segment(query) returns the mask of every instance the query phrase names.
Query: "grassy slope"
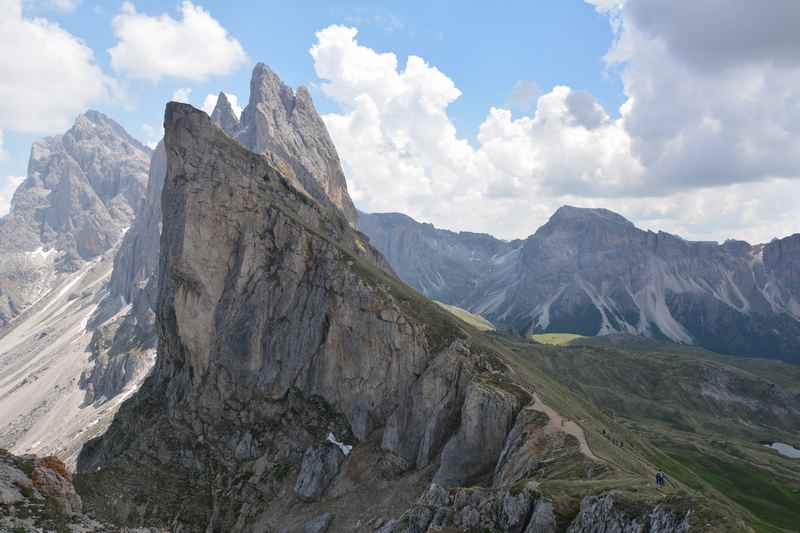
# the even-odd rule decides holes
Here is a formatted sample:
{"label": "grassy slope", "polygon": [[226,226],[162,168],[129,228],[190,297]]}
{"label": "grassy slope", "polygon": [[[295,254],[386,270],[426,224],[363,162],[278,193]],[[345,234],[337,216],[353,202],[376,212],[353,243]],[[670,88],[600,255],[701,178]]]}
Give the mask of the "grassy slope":
{"label": "grassy slope", "polygon": [[570,333],[545,333],[543,334],[539,334],[531,335],[531,338],[538,343],[550,345],[566,345],[578,339],[586,338],[584,336]]}
{"label": "grassy slope", "polygon": [[[757,531],[771,533],[794,530],[787,528],[796,515],[797,489],[786,481],[796,474],[795,467],[766,449],[761,450],[743,441],[725,442],[741,460],[719,459],[718,451],[708,447],[712,434],[682,433],[673,422],[650,418],[649,403],[630,391],[623,394],[633,406],[628,417],[619,417],[603,408],[603,401],[571,376],[548,369],[546,359],[560,358],[576,348],[594,354],[594,358],[583,362],[588,375],[595,375],[606,369],[610,357],[618,357],[627,364],[609,379],[609,387],[639,379],[665,381],[664,371],[680,371],[695,352],[656,355],[650,364],[650,354],[631,355],[624,351],[591,347],[555,347],[507,338],[492,332],[482,332],[470,321],[446,311],[367,260],[346,253],[345,261],[368,283],[379,286],[405,310],[428,324],[431,345],[440,349],[459,336],[474,347],[496,354],[511,367],[518,381],[537,392],[542,400],[564,417],[575,421],[583,428],[592,451],[607,464],[601,476],[588,480],[581,476],[579,465],[566,465],[559,474],[544,480],[539,489],[555,501],[557,508],[568,513],[576,513],[581,496],[613,489],[621,491],[621,498],[633,505],[669,501],[676,505],[684,501],[693,509],[692,522],[696,529],[706,531],[748,531],[750,524]],[[657,468],[665,470],[672,481],[666,489],[656,490],[652,479]],[[696,405],[688,413],[694,422],[711,418]],[[755,498],[760,494],[780,495],[767,502]],[[776,374],[774,367],[765,365],[760,374]],[[765,486],[774,475],[780,475],[779,480]],[[680,379],[690,379],[692,375],[679,374]]]}
{"label": "grassy slope", "polygon": [[480,331],[494,331],[495,327],[492,323],[480,315],[472,313],[459,307],[436,301],[436,303],[457,317]]}
{"label": "grassy slope", "polygon": [[[568,348],[537,347],[528,351],[528,362],[588,401],[613,423],[615,439],[634,441],[643,461],[663,468],[677,484],[692,494],[705,496],[722,507],[748,517],[747,521],[759,532],[800,531],[800,461],[783,458],[758,444],[757,437],[765,432],[753,428],[760,422],[754,414],[743,411],[725,418],[691,394],[687,394],[683,384],[691,384],[700,365],[720,365],[735,362],[735,367],[751,369],[752,395],[758,397],[761,377],[779,382],[779,374],[785,370],[790,377],[795,369],[776,362],[733,360],[703,351],[678,349],[673,352],[661,351],[618,350],[605,347],[572,346]],[[777,432],[787,438],[796,432],[796,427],[772,428],[769,432]]]}

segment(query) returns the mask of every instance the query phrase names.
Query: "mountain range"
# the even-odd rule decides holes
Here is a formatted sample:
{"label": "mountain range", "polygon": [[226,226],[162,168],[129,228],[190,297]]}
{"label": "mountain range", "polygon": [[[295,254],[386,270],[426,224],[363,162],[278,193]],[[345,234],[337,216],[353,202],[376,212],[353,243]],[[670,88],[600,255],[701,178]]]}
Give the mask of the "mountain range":
{"label": "mountain range", "polygon": [[404,280],[426,296],[484,316],[499,327],[521,335],[551,332],[574,333],[589,336],[621,333],[687,344],[694,344],[722,353],[800,361],[800,233],[755,246],[743,241],[693,242],[668,233],[642,230],[620,215],[607,210],[563,206],[529,238],[507,242],[482,234],[442,230],[400,214],[359,214],[359,227]]}
{"label": "mountain range", "polygon": [[[743,242],[701,243],[639,229],[610,210],[563,207],[530,238],[508,242],[487,235],[441,230],[398,214],[357,214],[335,148],[306,88],[290,89],[263,63],[254,67],[249,102],[239,118],[222,92],[210,116],[186,104],[168,103],[164,116],[165,137],[151,152],[110,119],[92,110],[79,117],[69,133],[33,144],[29,174],[0,225],[4,255],[0,277],[0,444],[15,455],[0,450],[0,530],[311,532],[359,531],[386,533],[487,530],[520,533],[590,532],[789,531],[798,520],[800,467],[760,443],[800,444],[800,367],[776,361],[723,357],[709,351],[797,360],[800,234],[755,247]],[[563,347],[544,346],[528,337],[539,332],[569,332],[592,336]],[[497,331],[474,327],[460,307],[491,320]],[[664,468],[672,479],[668,488],[655,488],[652,476]]]}

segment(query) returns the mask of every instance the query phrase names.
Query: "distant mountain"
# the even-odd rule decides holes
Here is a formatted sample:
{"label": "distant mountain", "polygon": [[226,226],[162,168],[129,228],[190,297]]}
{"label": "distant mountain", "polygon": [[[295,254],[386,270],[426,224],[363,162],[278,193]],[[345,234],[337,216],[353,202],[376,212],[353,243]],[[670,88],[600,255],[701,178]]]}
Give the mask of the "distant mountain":
{"label": "distant mountain", "polygon": [[33,142],[27,177],[14,194],[10,213],[0,220],[0,329],[38,298],[45,294],[57,280],[59,274],[76,271],[84,262],[98,257],[113,247],[133,220],[134,213],[144,196],[151,150],[127,134],[121,126],[99,112],[89,111],[78,117],[72,128],[64,134]]}
{"label": "distant mountain", "polygon": [[134,214],[144,203],[152,151],[131,137],[118,123],[93,110],[78,116],[73,127],[64,134],[33,142],[27,178],[14,193],[11,213],[0,220],[0,447],[23,453],[56,454],[71,463],[85,440],[104,430],[125,394],[136,388],[154,360],[154,350],[132,350],[119,357],[100,362],[96,354],[109,351],[102,333],[119,327],[120,317],[113,313],[100,317],[97,311],[106,297],[114,258],[123,234],[134,221]]}
{"label": "distant mountain", "polygon": [[360,215],[359,226],[404,280],[429,297],[481,314],[499,326],[519,333],[568,332],[590,335],[625,333],[701,346],[724,353],[800,360],[800,233],[765,245],[751,245],[743,241],[711,242],[690,242],[672,234],[640,230],[620,215],[604,209],[587,209],[564,206],[531,236],[523,241],[504,242],[487,235],[448,232],[397,214]]}

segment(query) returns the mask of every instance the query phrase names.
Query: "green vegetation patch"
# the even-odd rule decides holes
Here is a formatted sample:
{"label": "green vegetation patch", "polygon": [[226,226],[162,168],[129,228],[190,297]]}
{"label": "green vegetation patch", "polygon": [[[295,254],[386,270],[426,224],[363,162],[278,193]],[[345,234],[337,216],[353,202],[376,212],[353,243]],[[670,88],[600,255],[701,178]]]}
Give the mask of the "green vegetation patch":
{"label": "green vegetation patch", "polygon": [[438,301],[434,301],[440,306],[468,324],[480,331],[494,331],[496,328],[492,323],[479,314],[475,314],[456,306],[450,305]]}
{"label": "green vegetation patch", "polygon": [[539,343],[544,344],[562,346],[570,344],[573,340],[585,338],[585,336],[571,333],[545,333],[539,334],[531,335],[531,339]]}
{"label": "green vegetation patch", "polygon": [[690,468],[695,475],[752,513],[755,517],[768,524],[791,531],[796,531],[800,520],[800,493],[790,487],[787,483],[765,471],[755,467],[746,462],[737,462],[723,458],[701,453],[694,450],[672,449],[666,453],[685,467]]}

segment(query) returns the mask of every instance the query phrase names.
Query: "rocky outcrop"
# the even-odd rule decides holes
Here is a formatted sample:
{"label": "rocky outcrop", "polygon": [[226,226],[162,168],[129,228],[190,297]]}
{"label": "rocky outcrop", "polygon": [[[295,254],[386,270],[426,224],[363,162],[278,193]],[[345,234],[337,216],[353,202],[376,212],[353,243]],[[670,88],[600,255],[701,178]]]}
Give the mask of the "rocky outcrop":
{"label": "rocky outcrop", "polygon": [[622,216],[604,209],[586,209],[563,206],[529,239],[505,243],[489,236],[444,231],[397,214],[360,215],[359,226],[387,258],[400,277],[426,295],[486,317],[500,328],[521,333],[568,332],[586,335],[628,334],[698,345],[724,353],[795,360],[800,349],[800,280],[796,266],[800,261],[800,240],[796,235],[754,247],[742,241],[715,242],[691,242],[667,233],[640,230]]}
{"label": "rocky outcrop", "polygon": [[227,97],[224,92],[219,92],[217,103],[210,116],[212,121],[219,127],[229,135],[234,136],[240,128],[240,123]]}
{"label": "rocky outcrop", "polygon": [[284,84],[270,68],[260,62],[254,68],[251,81],[249,103],[242,112],[240,128],[236,139],[256,153],[270,153],[288,163],[304,189],[315,199],[323,203],[329,201],[339,208],[353,226],[356,222],[356,212],[348,192],[345,178],[337,152],[322,120],[315,108],[309,93],[305,87],[301,87],[295,92]]}
{"label": "rocky outcrop", "polygon": [[[348,223],[335,206],[311,199],[290,167],[281,158],[252,154],[215,127],[206,115],[184,104],[169,104],[166,116],[167,177],[165,181],[158,307],[159,355],[155,370],[137,395],[123,406],[107,434],[85,446],[78,464],[87,502],[96,511],[122,520],[177,521],[185,527],[243,531],[248,523],[276,524],[288,519],[286,507],[293,498],[310,505],[330,494],[339,501],[358,501],[358,490],[388,475],[394,492],[419,477],[418,471],[436,462],[443,483],[490,482],[517,413],[531,396],[510,381],[502,366],[465,342],[461,324],[437,305],[420,297],[395,279],[382,259]],[[355,484],[357,463],[374,460],[380,474]],[[349,457],[326,437],[331,433],[355,449]],[[168,494],[153,492],[165,482],[180,489]],[[292,519],[300,520],[305,515],[294,506]],[[388,504],[402,511],[402,498]],[[362,520],[377,511],[360,510]],[[135,508],[124,502],[148,502]]]}
{"label": "rocky outcrop", "polygon": [[63,135],[46,138],[33,143],[27,177],[14,194],[11,212],[0,220],[0,329],[49,290],[63,272],[74,272],[88,260],[93,260],[114,247],[133,218],[134,212],[144,196],[150,150],[128,135],[121,126],[97,111],[89,111],[78,117],[72,128]]}
{"label": "rocky outcrop", "polygon": [[663,505],[659,505],[653,508],[646,507],[642,508],[627,509],[620,505],[613,494],[608,494],[601,496],[588,496],[582,499],[579,515],[568,528],[568,533],[590,533],[598,531],[604,531],[624,533],[641,533],[645,532],[658,533],[684,533],[689,531],[689,518],[690,512],[678,513]]}
{"label": "rocky outcrop", "polygon": [[318,499],[322,496],[338,473],[341,465],[345,457],[341,450],[334,445],[326,443],[320,446],[313,446],[307,449],[304,454],[295,485],[295,492],[300,499],[307,501],[312,501]]}
{"label": "rocky outcrop", "polygon": [[460,424],[457,432],[448,441],[441,455],[441,465],[434,478],[434,482],[445,487],[461,485],[470,485],[491,479],[495,467],[517,413],[522,406],[521,402],[517,395],[492,384],[475,380],[468,385],[461,411]]}
{"label": "rocky outcrop", "polygon": [[[41,533],[53,531],[96,533],[120,532],[120,528],[110,524],[100,522],[82,513],[81,499],[77,494],[72,482],[72,476],[63,463],[55,457],[15,456],[0,448],[0,531],[12,533],[23,532],[32,532]],[[141,533],[158,533],[155,529],[144,528],[137,530]]]}

